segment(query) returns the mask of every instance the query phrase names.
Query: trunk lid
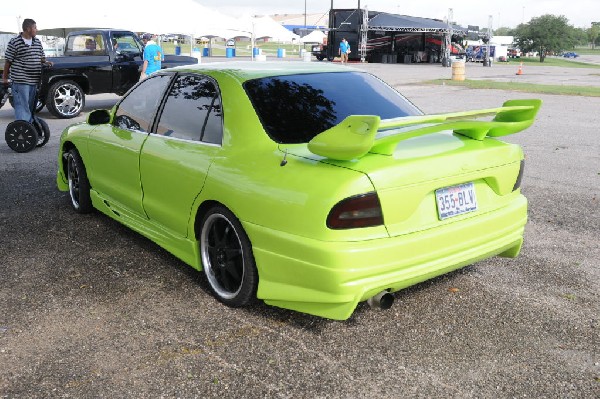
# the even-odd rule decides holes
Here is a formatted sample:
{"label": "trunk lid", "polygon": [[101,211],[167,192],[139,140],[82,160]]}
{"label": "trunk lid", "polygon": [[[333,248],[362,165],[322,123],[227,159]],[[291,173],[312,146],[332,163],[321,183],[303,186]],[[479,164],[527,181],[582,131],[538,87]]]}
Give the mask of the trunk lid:
{"label": "trunk lid", "polygon": [[[371,152],[360,158],[348,161],[336,160],[313,154],[305,145],[286,146],[284,150],[291,154],[311,159],[364,173],[371,181],[380,199],[386,228],[391,236],[405,234],[430,228],[446,223],[450,223],[466,218],[474,217],[483,212],[488,212],[503,206],[510,200],[512,191],[519,172],[522,152],[519,146],[505,143],[492,138],[487,138],[481,141],[468,138],[448,131],[402,140],[391,154],[385,155]],[[436,190],[459,185],[472,182],[477,202],[477,210],[440,220],[436,198]]]}

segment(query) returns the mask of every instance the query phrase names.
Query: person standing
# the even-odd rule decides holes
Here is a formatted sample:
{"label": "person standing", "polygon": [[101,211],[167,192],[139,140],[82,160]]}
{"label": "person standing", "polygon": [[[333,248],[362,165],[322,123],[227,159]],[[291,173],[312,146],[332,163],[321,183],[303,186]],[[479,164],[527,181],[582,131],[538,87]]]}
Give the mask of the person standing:
{"label": "person standing", "polygon": [[346,39],[344,37],[340,43],[339,50],[339,54],[341,58],[341,62],[343,63],[347,63],[348,61],[348,55],[350,52],[350,46]]}
{"label": "person standing", "polygon": [[37,87],[40,82],[42,73],[42,66],[45,64],[52,66],[52,63],[46,61],[41,41],[36,36],[38,30],[36,23],[33,19],[25,19],[22,24],[23,32],[18,36],[11,39],[8,44],[5,54],[5,66],[3,72],[3,84],[7,86],[10,78],[12,82],[12,91],[14,111],[16,120],[23,120],[31,123],[33,120],[33,112],[37,96]]}
{"label": "person standing", "polygon": [[161,69],[161,65],[164,60],[163,52],[161,47],[153,40],[155,36],[151,34],[147,33],[141,37],[145,45],[143,55],[143,64],[140,79],[145,79],[149,75]]}

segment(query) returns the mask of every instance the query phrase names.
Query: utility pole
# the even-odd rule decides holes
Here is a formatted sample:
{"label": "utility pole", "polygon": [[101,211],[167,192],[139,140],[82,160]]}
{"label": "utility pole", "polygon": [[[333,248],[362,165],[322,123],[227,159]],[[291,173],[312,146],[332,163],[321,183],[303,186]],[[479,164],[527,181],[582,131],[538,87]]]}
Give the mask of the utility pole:
{"label": "utility pole", "polygon": [[307,23],[307,0],[305,0],[304,3],[304,32],[306,35]]}
{"label": "utility pole", "polygon": [[448,30],[444,36],[443,47],[442,67],[449,67],[451,64],[450,58],[451,52],[451,40],[453,32],[452,26],[453,14],[453,9],[449,7],[448,12],[447,20]]}

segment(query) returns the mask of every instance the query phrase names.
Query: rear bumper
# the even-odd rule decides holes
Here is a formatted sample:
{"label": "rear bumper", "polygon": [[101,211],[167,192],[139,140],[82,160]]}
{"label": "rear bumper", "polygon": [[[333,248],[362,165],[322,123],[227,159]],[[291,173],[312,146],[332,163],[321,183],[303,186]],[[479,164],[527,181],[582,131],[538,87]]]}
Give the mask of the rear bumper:
{"label": "rear bumper", "polygon": [[527,201],[521,194],[515,194],[515,199],[503,208],[435,228],[396,237],[356,242],[324,242],[287,234],[250,224],[243,224],[253,245],[254,255],[259,273],[258,298],[263,299],[267,304],[333,319],[344,320],[350,316],[359,302],[365,300],[383,290],[396,291],[495,255],[514,257],[518,255],[523,241],[523,233],[527,218]]}

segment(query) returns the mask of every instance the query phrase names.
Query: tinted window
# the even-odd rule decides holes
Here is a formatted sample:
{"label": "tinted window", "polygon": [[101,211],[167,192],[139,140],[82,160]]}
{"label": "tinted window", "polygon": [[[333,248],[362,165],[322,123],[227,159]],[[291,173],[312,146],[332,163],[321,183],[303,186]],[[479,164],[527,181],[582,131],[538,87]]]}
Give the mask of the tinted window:
{"label": "tinted window", "polygon": [[345,72],[341,73],[321,73],[271,77],[247,81],[244,86],[265,129],[272,139],[281,143],[304,143],[309,141],[316,135],[334,126],[350,115],[378,115],[383,119],[423,114],[413,104],[385,83],[370,74],[358,72]]}
{"label": "tinted window", "polygon": [[128,94],[119,105],[114,120],[114,124],[124,129],[135,130],[146,132],[150,130],[153,118],[155,114],[164,92],[171,78],[171,75],[158,75],[147,79]]}
{"label": "tinted window", "polygon": [[180,75],[176,80],[168,95],[156,133],[176,138],[220,144],[222,135],[222,109],[218,91],[212,80],[206,77],[197,75]]}

